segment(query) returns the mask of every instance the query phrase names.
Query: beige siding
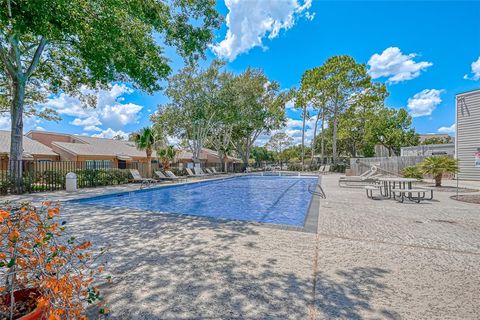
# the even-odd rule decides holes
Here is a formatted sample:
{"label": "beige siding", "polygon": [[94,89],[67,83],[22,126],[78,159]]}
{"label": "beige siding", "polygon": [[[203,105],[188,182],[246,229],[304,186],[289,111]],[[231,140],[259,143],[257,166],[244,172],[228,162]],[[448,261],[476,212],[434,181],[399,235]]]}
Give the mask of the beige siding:
{"label": "beige siding", "polygon": [[456,156],[459,162],[459,167],[460,171],[458,175],[460,179],[473,180],[480,180],[480,168],[475,167],[475,161],[474,156],[475,152],[480,151],[480,90],[476,90],[474,91],[458,94],[456,98],[457,125],[456,140]]}

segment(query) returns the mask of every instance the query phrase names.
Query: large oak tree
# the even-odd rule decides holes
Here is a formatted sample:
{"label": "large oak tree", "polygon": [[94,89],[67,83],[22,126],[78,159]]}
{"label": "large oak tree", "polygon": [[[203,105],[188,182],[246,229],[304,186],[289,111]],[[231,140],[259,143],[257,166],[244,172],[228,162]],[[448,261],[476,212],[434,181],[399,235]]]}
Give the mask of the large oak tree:
{"label": "large oak tree", "polygon": [[[35,102],[45,99],[46,94],[63,92],[78,96],[84,86],[94,88],[116,81],[130,82],[137,88],[151,93],[159,88],[158,80],[163,79],[170,73],[169,61],[164,54],[163,46],[174,46],[180,55],[187,58],[203,53],[213,37],[213,30],[219,26],[220,20],[213,0],[184,0],[168,2],[150,0],[0,0],[0,101],[0,108],[7,108],[11,116],[11,140],[10,159],[14,161],[22,159],[23,118],[26,112],[32,115],[42,112],[48,117],[48,110],[34,110]],[[21,166],[14,166],[15,191],[21,192]],[[92,101],[85,97],[86,104]]]}

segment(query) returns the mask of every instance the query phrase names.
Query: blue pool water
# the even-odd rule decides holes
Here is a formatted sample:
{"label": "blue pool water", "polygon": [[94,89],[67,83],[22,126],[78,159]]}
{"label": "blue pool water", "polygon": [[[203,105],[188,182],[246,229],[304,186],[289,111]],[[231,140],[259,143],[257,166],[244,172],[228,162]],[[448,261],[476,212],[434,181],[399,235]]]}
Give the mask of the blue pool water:
{"label": "blue pool water", "polygon": [[162,212],[176,213],[227,219],[231,219],[290,225],[303,226],[312,196],[308,190],[309,185],[318,183],[316,177],[243,176],[232,178],[188,184],[166,186],[162,188],[150,189],[108,196],[104,196],[78,200],[81,203],[117,207],[132,208]]}

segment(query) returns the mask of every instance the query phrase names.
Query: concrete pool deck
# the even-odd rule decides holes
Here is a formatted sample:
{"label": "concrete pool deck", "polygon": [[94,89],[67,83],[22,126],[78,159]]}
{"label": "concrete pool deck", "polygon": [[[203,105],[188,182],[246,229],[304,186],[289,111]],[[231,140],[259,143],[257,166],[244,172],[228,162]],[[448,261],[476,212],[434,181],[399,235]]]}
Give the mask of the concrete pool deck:
{"label": "concrete pool deck", "polygon": [[[480,317],[478,299],[480,292],[480,206],[450,199],[452,192],[435,192],[435,201],[418,204],[401,204],[391,200],[368,200],[363,189],[337,187],[338,175],[332,174],[322,178],[327,200],[321,200],[317,234],[265,227],[258,225],[161,214],[129,209],[109,209],[65,204],[62,211],[71,231],[100,245],[110,245],[108,270],[114,280],[102,289],[109,301],[113,319],[306,319],[310,318],[323,319],[475,319]],[[479,188],[480,184],[470,183],[465,186]],[[8,197],[26,200],[32,196]],[[46,195],[36,195],[37,199],[45,199]],[[64,197],[58,193],[53,197]]]}

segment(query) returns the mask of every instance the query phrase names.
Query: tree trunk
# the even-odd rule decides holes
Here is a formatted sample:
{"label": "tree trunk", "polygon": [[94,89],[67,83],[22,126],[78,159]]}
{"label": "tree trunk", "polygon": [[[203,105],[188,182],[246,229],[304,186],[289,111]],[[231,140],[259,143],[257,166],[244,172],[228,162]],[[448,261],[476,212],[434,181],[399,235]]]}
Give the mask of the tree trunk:
{"label": "tree trunk", "polygon": [[325,128],[325,112],[323,108],[322,111],[322,123],[321,130],[322,128],[321,137],[321,164],[323,165],[325,161],[324,161],[325,143],[325,136],[324,132]]}
{"label": "tree trunk", "polygon": [[441,173],[438,174],[434,177],[435,181],[435,185],[436,187],[440,187],[441,186],[442,178],[443,174]]}
{"label": "tree trunk", "polygon": [[11,108],[11,139],[9,160],[10,168],[10,172],[13,181],[12,192],[17,193],[22,193],[23,191],[22,171],[23,147],[23,115],[25,92],[25,82],[22,80],[13,80],[13,96]]}
{"label": "tree trunk", "polygon": [[314,128],[314,132],[312,140],[311,155],[310,167],[311,166],[312,166],[314,159],[315,148],[316,138],[316,134],[318,126],[318,121],[320,117],[320,112],[319,112],[316,117],[315,125]]}
{"label": "tree trunk", "polygon": [[306,170],[305,169],[305,164],[304,160],[305,156],[305,131],[306,113],[307,109],[306,104],[303,108],[303,115],[302,134],[302,153],[301,157],[302,165],[302,171]]}
{"label": "tree trunk", "polygon": [[147,149],[146,152],[147,170],[147,178],[151,178],[152,174],[151,159],[152,150],[151,149]]}
{"label": "tree trunk", "polygon": [[337,163],[337,141],[338,123],[337,115],[336,113],[334,114],[333,125],[332,146],[333,160],[333,164],[336,165]]}

